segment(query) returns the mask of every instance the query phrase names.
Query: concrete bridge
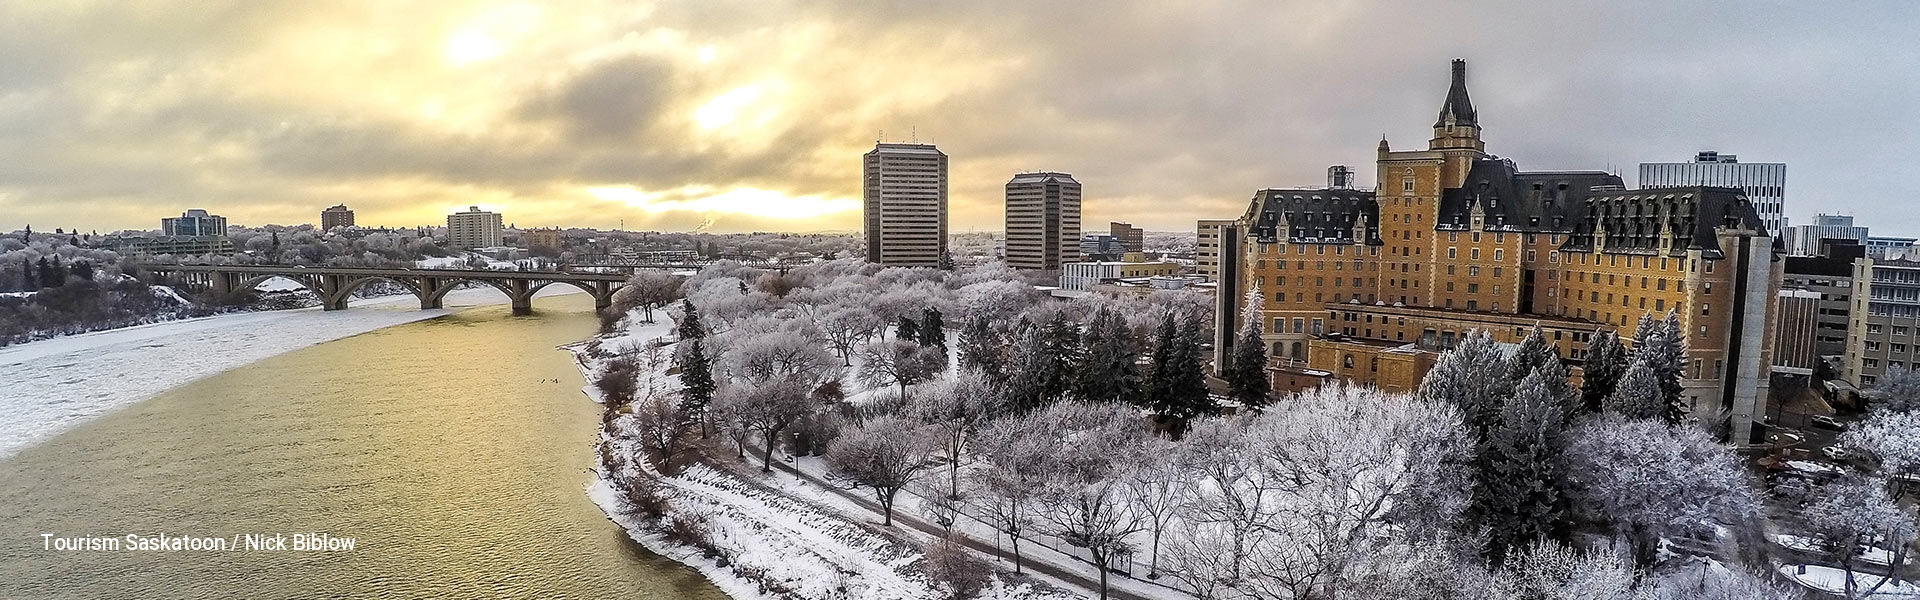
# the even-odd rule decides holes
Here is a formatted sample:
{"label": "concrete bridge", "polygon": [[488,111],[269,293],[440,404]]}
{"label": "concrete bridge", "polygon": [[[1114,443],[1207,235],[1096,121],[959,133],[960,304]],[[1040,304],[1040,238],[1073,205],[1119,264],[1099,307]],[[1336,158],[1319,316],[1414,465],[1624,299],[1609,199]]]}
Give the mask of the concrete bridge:
{"label": "concrete bridge", "polygon": [[321,299],[324,310],[341,310],[346,308],[352,293],[374,280],[386,280],[406,288],[418,298],[422,309],[441,309],[444,296],[463,282],[473,282],[492,286],[510,297],[513,315],[530,314],[533,295],[545,286],[558,283],[576,287],[593,296],[597,310],[609,308],[614,293],[625,286],[630,276],[616,273],[469,270],[459,269],[363,268],[262,265],[180,265],[148,264],[142,266],[149,274],[190,286],[197,286],[225,293],[254,287],[270,278],[281,277],[296,282],[312,291]]}

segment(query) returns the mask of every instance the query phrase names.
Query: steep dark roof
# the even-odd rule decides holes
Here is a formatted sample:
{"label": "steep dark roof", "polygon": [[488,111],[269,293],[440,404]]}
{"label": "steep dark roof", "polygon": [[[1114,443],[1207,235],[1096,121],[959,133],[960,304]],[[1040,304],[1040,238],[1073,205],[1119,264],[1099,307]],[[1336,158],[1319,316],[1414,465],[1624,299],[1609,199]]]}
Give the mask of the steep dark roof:
{"label": "steep dark roof", "polygon": [[[1253,204],[1257,212],[1252,215],[1253,228],[1250,234],[1261,242],[1272,243],[1284,238],[1291,242],[1306,242],[1380,245],[1384,243],[1379,237],[1379,214],[1374,192],[1365,190],[1325,188],[1264,189],[1256,194]],[[1364,227],[1363,239],[1356,240],[1354,233],[1356,221]]]}
{"label": "steep dark roof", "polygon": [[1443,127],[1451,114],[1456,124],[1477,126],[1477,115],[1471,103],[1465,84],[1465,59],[1453,59],[1450,89],[1434,126]]}
{"label": "steep dark roof", "polygon": [[[1765,231],[1765,225],[1742,191],[1736,188],[1701,186],[1688,186],[1599,192],[1586,199],[1587,213],[1562,248],[1590,251],[1598,241],[1606,252],[1680,255],[1689,250],[1700,250],[1710,259],[1724,256],[1714,231],[1716,227],[1735,226]],[[1776,251],[1781,246],[1775,239]]]}
{"label": "steep dark roof", "polygon": [[1520,172],[1510,160],[1489,158],[1475,161],[1461,187],[1443,190],[1435,227],[1444,230],[1465,230],[1472,226],[1472,214],[1477,206],[1483,215],[1483,227],[1490,231],[1511,231],[1569,233],[1584,214],[1584,201],[1596,189],[1620,189],[1624,182],[1616,175],[1600,171],[1558,171]]}

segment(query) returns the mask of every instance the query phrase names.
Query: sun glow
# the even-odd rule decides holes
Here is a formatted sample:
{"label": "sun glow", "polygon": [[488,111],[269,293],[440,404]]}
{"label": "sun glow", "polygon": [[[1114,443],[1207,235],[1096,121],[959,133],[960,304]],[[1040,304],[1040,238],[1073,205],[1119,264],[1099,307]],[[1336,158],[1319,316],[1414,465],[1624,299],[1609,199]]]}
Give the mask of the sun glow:
{"label": "sun glow", "polygon": [[444,47],[445,56],[451,64],[460,65],[484,61],[500,56],[505,50],[504,45],[483,31],[474,29],[460,32],[449,38]]}
{"label": "sun glow", "polygon": [[586,192],[599,199],[619,202],[652,213],[678,211],[750,215],[773,218],[805,219],[858,209],[859,201],[851,198],[834,198],[814,195],[804,196],[790,196],[782,192],[748,187],[739,187],[723,190],[710,186],[692,185],[665,191],[647,191],[628,186],[608,186],[589,188]]}
{"label": "sun glow", "polygon": [[764,95],[764,88],[757,84],[750,84],[732,90],[717,96],[695,111],[694,116],[696,123],[704,129],[712,130],[730,124],[747,108]]}

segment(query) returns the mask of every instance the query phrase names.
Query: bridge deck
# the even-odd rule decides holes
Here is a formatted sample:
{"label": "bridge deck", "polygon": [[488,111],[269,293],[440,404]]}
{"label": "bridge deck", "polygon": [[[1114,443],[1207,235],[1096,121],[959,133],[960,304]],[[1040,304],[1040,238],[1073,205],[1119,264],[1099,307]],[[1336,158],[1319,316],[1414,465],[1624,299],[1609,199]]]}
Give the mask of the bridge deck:
{"label": "bridge deck", "polygon": [[259,274],[373,276],[390,277],[407,277],[482,278],[512,280],[626,282],[631,276],[626,274],[565,271],[517,271],[466,269],[437,269],[322,267],[311,267],[280,265],[187,265],[143,264],[142,268],[149,271],[170,272],[209,272]]}

